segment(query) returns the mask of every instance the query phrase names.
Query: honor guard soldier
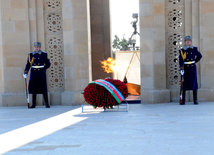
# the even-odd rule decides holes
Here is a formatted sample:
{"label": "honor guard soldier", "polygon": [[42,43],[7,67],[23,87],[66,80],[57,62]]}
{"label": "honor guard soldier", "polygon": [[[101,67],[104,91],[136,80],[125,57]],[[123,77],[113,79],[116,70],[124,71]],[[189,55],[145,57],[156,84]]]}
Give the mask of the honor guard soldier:
{"label": "honor guard soldier", "polygon": [[181,105],[184,105],[185,103],[185,99],[186,91],[188,90],[192,90],[193,92],[193,98],[194,104],[198,104],[197,93],[198,88],[197,77],[197,72],[196,63],[200,61],[202,57],[201,53],[198,50],[196,46],[195,48],[192,44],[192,40],[191,36],[186,36],[184,39],[185,44],[184,44],[183,48],[179,50],[179,64],[181,72],[181,75],[184,76],[183,89],[183,96],[182,100]]}
{"label": "honor guard soldier", "polygon": [[41,43],[39,42],[35,42],[34,45],[34,51],[30,53],[29,53],[26,66],[24,72],[24,78],[27,78],[27,76],[30,69],[30,75],[29,84],[28,88],[29,94],[32,94],[32,106],[31,104],[30,108],[35,108],[36,106],[36,98],[37,94],[43,94],[44,99],[46,108],[50,108],[50,106],[48,102],[48,94],[46,76],[46,71],[50,66],[50,62],[48,58],[48,54],[45,52],[41,50]]}

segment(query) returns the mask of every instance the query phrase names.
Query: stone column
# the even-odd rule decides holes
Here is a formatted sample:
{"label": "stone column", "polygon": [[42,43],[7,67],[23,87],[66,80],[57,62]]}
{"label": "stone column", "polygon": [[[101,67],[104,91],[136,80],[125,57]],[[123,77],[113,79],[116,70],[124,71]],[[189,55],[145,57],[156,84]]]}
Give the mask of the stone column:
{"label": "stone column", "polygon": [[90,56],[91,58],[90,43],[90,27],[89,4],[89,0],[63,0],[63,26],[64,48],[64,61],[65,83],[65,91],[62,95],[62,105],[69,105],[80,104],[82,100],[82,96],[81,92],[85,87],[91,79],[91,63]]}
{"label": "stone column", "polygon": [[165,0],[158,0],[160,1],[152,0],[140,0],[140,22],[141,44],[141,97],[142,103],[157,103],[170,102],[170,91],[166,89],[166,64],[165,55],[166,57],[165,48]]}
{"label": "stone column", "polygon": [[3,86],[4,88],[3,81],[3,53],[2,55],[3,51],[3,47],[2,49],[3,44],[2,35],[3,35],[2,28],[2,1],[0,1],[0,106],[2,106],[2,100]]}
{"label": "stone column", "polygon": [[104,60],[111,56],[111,41],[110,22],[110,4],[109,0],[90,0],[90,10],[91,30],[91,39],[92,59],[92,80],[108,77],[113,75],[105,73],[101,67],[100,62],[102,60]]}
{"label": "stone column", "polygon": [[[185,15],[184,19],[185,23],[184,21],[185,27],[185,36],[189,35],[192,36],[192,17],[193,19],[192,12],[192,8],[193,10],[192,6],[192,0],[184,0],[185,9],[184,13]],[[193,1],[197,1],[198,0],[193,0]]]}
{"label": "stone column", "polygon": [[33,48],[33,42],[38,41],[42,43],[42,49],[44,50],[46,49],[45,44],[45,28],[44,6],[44,0],[30,0],[28,5],[29,9],[29,27],[30,35],[31,49],[32,52]]}
{"label": "stone column", "polygon": [[214,94],[213,96],[214,90],[214,84],[213,80],[214,70],[213,71],[214,66],[213,62],[214,58],[214,29],[213,31],[214,22],[213,17],[214,19],[214,1],[212,0],[200,0],[200,47],[203,57],[201,61],[201,89],[199,89],[199,100],[202,101],[213,101],[214,99]]}
{"label": "stone column", "polygon": [[25,93],[24,94],[25,89],[24,80],[22,76],[27,57],[27,53],[29,53],[30,49],[29,19],[28,8],[28,0],[1,0],[0,11],[2,13],[0,16],[1,29],[0,38],[0,47],[1,59],[4,60],[0,62],[1,64],[1,73],[3,70],[3,74],[1,74],[1,81],[4,85],[1,85],[2,89],[1,97],[3,106],[24,105],[26,104]]}

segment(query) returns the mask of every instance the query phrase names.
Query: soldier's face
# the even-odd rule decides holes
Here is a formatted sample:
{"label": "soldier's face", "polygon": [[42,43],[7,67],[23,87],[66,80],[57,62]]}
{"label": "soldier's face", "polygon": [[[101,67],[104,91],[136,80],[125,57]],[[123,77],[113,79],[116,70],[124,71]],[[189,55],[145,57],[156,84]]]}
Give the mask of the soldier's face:
{"label": "soldier's face", "polygon": [[37,53],[41,48],[42,47],[36,46],[35,45],[34,49]]}
{"label": "soldier's face", "polygon": [[185,40],[185,45],[188,46],[189,46],[193,43],[192,42],[191,40],[187,40],[186,42]]}

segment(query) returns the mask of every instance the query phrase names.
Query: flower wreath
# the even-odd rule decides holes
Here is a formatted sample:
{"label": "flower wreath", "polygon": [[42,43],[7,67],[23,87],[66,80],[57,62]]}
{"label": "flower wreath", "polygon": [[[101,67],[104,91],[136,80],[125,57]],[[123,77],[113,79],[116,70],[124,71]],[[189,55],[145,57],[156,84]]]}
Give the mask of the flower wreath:
{"label": "flower wreath", "polygon": [[[84,90],[83,94],[86,102],[91,105],[95,108],[99,107],[108,108],[108,109],[121,103],[121,101],[128,97],[128,90],[126,84],[120,81],[121,80],[108,79],[105,79],[101,80],[97,80],[90,83],[89,84]],[[103,85],[105,84],[110,87],[111,85],[113,89],[114,87],[113,92],[120,94],[121,95],[116,95],[111,92],[112,91],[107,88]],[[115,96],[120,96],[118,97],[118,98],[116,97]],[[117,99],[120,98],[120,100],[119,102],[119,99]],[[121,99],[120,97],[121,96],[122,96]]]}

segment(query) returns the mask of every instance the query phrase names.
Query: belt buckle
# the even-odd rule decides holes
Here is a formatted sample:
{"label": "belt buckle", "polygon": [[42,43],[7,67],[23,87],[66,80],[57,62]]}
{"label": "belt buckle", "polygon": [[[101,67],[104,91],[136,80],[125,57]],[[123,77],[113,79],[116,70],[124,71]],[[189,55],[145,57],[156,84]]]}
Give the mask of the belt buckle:
{"label": "belt buckle", "polygon": [[38,67],[40,66],[35,66],[36,69],[40,68]]}

